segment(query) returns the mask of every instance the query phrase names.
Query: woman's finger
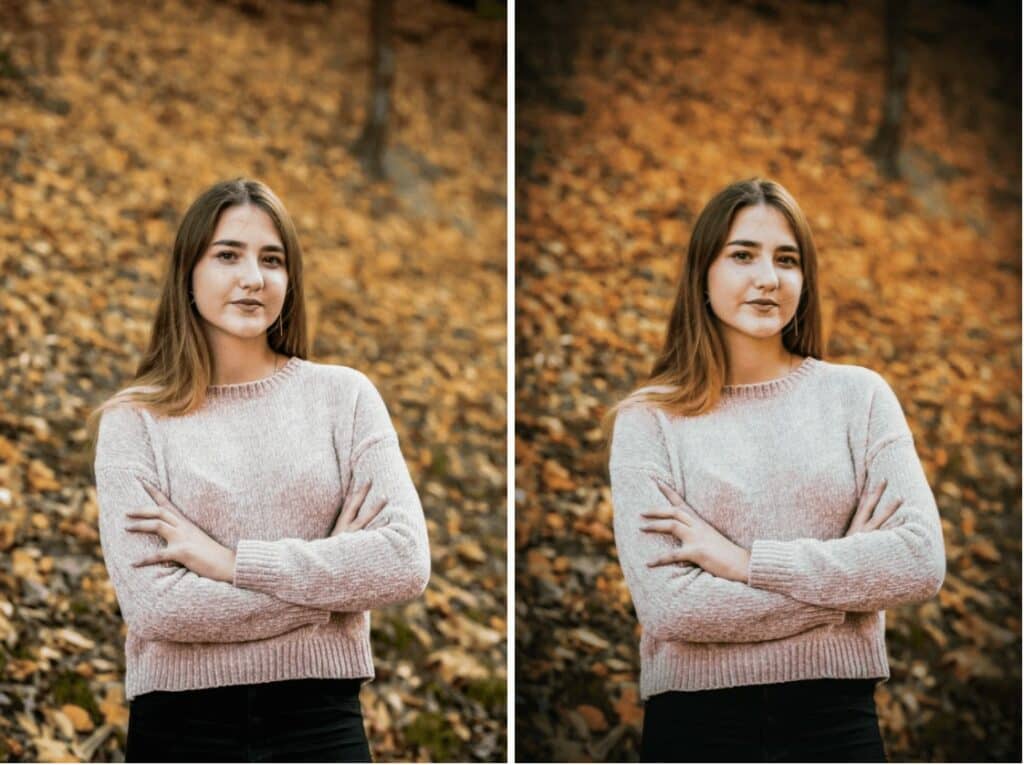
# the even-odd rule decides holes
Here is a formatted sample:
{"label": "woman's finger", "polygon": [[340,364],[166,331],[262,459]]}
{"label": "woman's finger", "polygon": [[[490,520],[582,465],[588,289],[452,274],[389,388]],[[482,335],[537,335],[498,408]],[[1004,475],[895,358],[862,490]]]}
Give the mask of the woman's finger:
{"label": "woman's finger", "polygon": [[155,508],[150,506],[150,507],[137,508],[127,512],[126,516],[131,517],[154,518],[159,518],[162,512],[159,508]]}
{"label": "woman's finger", "polygon": [[147,484],[144,484],[147,492],[154,501],[161,507],[169,510],[176,509],[167,497],[158,489]]}
{"label": "woman's finger", "polygon": [[346,493],[339,511],[339,517],[344,516],[350,511],[356,496],[359,490],[353,490],[353,491]]}
{"label": "woman's finger", "polygon": [[884,493],[887,487],[887,479],[882,478],[872,492],[868,495],[866,500],[863,505],[865,517],[870,517],[873,510]]}
{"label": "woman's finger", "polygon": [[862,496],[860,503],[852,519],[848,528],[847,535],[861,531],[868,521],[877,503],[883,494],[887,485],[887,480],[883,477],[878,484],[871,492],[866,495]]}
{"label": "woman's finger", "polygon": [[656,507],[640,513],[640,516],[646,518],[673,518],[682,523],[689,519],[688,514],[681,508],[674,505],[671,507]]}
{"label": "woman's finger", "polygon": [[654,533],[664,533],[669,534],[681,539],[684,534],[685,527],[674,520],[666,520],[664,521],[653,521],[640,527],[642,531]]}
{"label": "woman's finger", "polygon": [[669,502],[671,505],[677,506],[685,503],[683,498],[672,488],[664,484],[659,480],[657,484],[661,492]]}
{"label": "woman's finger", "polygon": [[868,530],[875,530],[879,528],[901,507],[903,503],[901,497],[897,497],[889,501],[885,507],[877,511],[867,523]]}
{"label": "woman's finger", "polygon": [[158,553],[146,557],[132,564],[135,567],[140,567],[148,565],[152,565],[172,561],[162,553]]}
{"label": "woman's finger", "polygon": [[359,512],[356,520],[352,528],[358,529],[362,529],[366,528],[387,504],[387,498],[381,498],[368,512]]}
{"label": "woman's finger", "polygon": [[185,517],[177,507],[164,495],[159,490],[144,484],[152,499],[156,502],[160,512],[167,522],[173,525],[179,520],[186,520]]}
{"label": "woman's finger", "polygon": [[642,513],[640,517],[648,518],[669,519],[674,520],[682,524],[687,525],[691,524],[691,516],[681,508],[676,507],[670,510],[668,509],[656,509]]}
{"label": "woman's finger", "polygon": [[141,508],[130,511],[125,516],[135,518],[155,519],[164,523],[171,528],[175,528],[177,524],[177,517],[173,514],[161,508],[151,507],[146,508]]}
{"label": "woman's finger", "polygon": [[340,519],[343,526],[347,527],[353,520],[369,492],[373,482],[369,479],[365,484],[354,492],[351,499],[351,503],[347,502],[344,508]]}
{"label": "woman's finger", "polygon": [[148,520],[144,521],[140,521],[126,525],[125,530],[132,531],[150,533],[156,533],[163,536],[170,531],[170,527],[166,524],[159,520]]}
{"label": "woman's finger", "polygon": [[693,562],[691,555],[681,548],[668,554],[659,557],[647,564],[650,568],[684,562]]}

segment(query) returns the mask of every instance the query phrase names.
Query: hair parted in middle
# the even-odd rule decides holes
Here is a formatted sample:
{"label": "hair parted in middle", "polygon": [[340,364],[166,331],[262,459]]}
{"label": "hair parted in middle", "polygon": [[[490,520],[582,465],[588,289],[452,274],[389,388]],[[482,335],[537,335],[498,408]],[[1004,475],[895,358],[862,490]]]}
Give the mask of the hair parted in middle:
{"label": "hair parted in middle", "polygon": [[[618,406],[641,401],[652,403],[670,414],[694,417],[714,409],[720,399],[729,367],[728,350],[707,297],[709,269],[726,244],[727,236],[738,211],[748,206],[767,205],[779,211],[788,222],[800,253],[803,284],[795,315],[782,332],[783,346],[792,353],[821,359],[823,351],[822,327],[817,270],[817,252],[806,217],[791,194],[777,182],[761,178],[752,178],[733,183],[718,192],[706,205],[695,222],[680,276],[662,348],[645,383]],[[614,409],[608,414],[614,418]]]}

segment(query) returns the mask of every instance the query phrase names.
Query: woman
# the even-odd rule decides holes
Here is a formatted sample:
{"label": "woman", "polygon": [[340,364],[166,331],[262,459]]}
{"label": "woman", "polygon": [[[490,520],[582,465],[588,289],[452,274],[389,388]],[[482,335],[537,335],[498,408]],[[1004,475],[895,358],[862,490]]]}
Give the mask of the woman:
{"label": "woman", "polygon": [[867,368],[823,362],[815,247],[805,218],[790,193],[774,182],[756,179],[730,184],[710,201],[695,224],[665,340],[648,384],[621,403],[615,416],[610,463],[616,547],[640,623],[641,696],[646,699],[641,758],[646,761],[885,760],[873,698],[874,684],[890,676],[884,640],[884,609],[934,597],[945,578],[945,556],[938,514],[901,407],[884,378]]}
{"label": "woman", "polygon": [[214,184],[189,207],[179,228],[147,351],[130,386],[101,406],[95,462],[102,549],[126,625],[126,693],[130,703],[127,761],[248,761],[252,760],[371,761],[358,700],[360,684],[373,676],[368,609],[415,598],[425,589],[430,567],[425,520],[384,404],[368,378],[351,368],[309,362],[307,351],[301,251],[291,219],[277,197],[261,182],[241,179]]}

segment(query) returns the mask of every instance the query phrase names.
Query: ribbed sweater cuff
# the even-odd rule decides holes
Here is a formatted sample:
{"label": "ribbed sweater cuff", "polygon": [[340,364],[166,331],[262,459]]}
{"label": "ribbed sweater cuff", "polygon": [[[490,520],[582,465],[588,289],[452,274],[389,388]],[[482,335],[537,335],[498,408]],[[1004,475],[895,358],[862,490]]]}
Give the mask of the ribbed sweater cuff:
{"label": "ribbed sweater cuff", "polygon": [[239,540],[235,553],[234,586],[274,594],[275,586],[279,580],[282,567],[280,556],[272,543],[258,540]]}
{"label": "ribbed sweater cuff", "polygon": [[748,585],[757,588],[786,594],[795,580],[795,563],[791,549],[786,543],[772,540],[756,540],[752,545],[749,564]]}

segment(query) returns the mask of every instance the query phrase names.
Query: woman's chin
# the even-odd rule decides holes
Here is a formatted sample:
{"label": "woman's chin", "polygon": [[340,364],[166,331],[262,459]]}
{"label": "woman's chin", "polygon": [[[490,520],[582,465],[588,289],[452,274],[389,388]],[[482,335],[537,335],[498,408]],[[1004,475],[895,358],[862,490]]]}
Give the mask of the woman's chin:
{"label": "woman's chin", "polygon": [[767,339],[779,335],[783,330],[783,326],[776,321],[766,321],[762,323],[753,323],[745,322],[741,324],[729,326],[733,332],[755,339]]}
{"label": "woman's chin", "polygon": [[223,334],[245,340],[257,338],[267,333],[268,327],[264,326],[263,322],[236,322],[232,321],[219,325],[214,325],[219,332]]}

